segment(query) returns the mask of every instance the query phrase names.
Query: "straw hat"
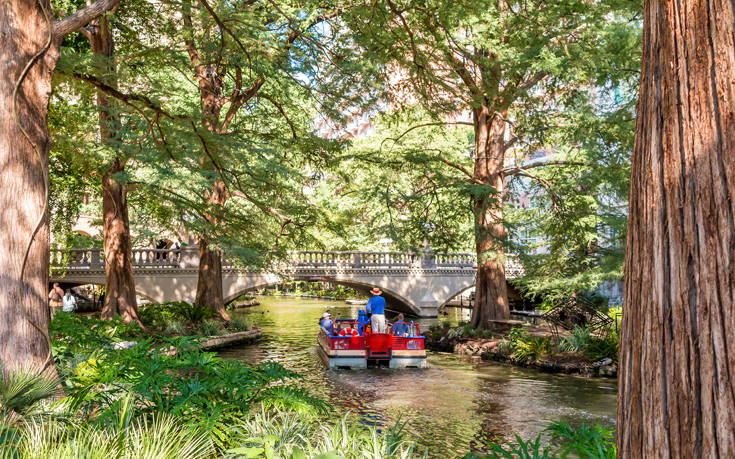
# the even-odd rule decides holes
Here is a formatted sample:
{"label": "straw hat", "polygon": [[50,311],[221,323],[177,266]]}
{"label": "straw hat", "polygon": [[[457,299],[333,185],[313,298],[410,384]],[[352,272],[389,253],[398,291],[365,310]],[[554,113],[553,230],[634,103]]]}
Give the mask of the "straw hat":
{"label": "straw hat", "polygon": [[382,293],[382,291],[381,290],[377,288],[373,288],[370,292],[371,293],[374,295],[381,295]]}

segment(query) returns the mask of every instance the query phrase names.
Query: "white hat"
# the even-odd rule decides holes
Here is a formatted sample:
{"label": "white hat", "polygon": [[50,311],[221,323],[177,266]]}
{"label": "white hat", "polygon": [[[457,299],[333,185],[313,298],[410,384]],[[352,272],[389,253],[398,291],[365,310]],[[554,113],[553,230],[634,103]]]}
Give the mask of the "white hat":
{"label": "white hat", "polygon": [[331,316],[331,314],[327,312],[325,312],[324,314],[323,312],[322,318],[326,318]]}

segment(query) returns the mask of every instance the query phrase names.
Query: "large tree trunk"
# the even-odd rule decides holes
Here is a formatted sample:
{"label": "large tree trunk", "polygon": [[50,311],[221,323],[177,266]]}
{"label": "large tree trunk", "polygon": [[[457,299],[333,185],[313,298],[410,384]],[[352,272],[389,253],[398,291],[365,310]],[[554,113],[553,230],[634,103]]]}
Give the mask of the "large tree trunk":
{"label": "large tree trunk", "polygon": [[223,298],[221,253],[219,250],[210,248],[206,239],[202,238],[200,241],[200,254],[197,289],[195,300],[195,304],[210,306],[214,310],[224,319],[229,322],[230,318],[226,311]]}
{"label": "large tree trunk", "polygon": [[111,320],[115,315],[119,315],[126,323],[134,321],[140,324],[140,320],[138,314],[132,265],[129,223],[127,205],[127,188],[125,184],[115,180],[114,175],[123,170],[124,166],[118,159],[113,164],[103,175],[103,207],[104,229],[105,275],[106,284],[105,301],[102,311],[101,318]]}
{"label": "large tree trunk", "polygon": [[645,5],[642,73],[635,145],[632,166],[628,239],[626,248],[624,306],[621,342],[617,445],[619,457],[735,457],[735,338],[735,312],[733,305],[735,290],[735,79],[735,56],[733,3],[728,0],[662,2],[647,0]]}
{"label": "large tree trunk", "polygon": [[[115,157],[102,175],[105,267],[105,301],[101,314],[102,319],[110,320],[118,314],[126,323],[134,321],[140,324],[138,315],[132,264],[131,244],[127,201],[127,185],[123,182],[118,181],[115,175],[124,171],[125,160],[118,151]],[[110,85],[115,87],[114,40],[107,20],[102,16],[88,34],[93,53],[99,57],[100,79]],[[120,129],[120,121],[112,101],[106,93],[97,90],[97,99],[100,136],[103,143],[115,151],[116,147],[114,140]]]}
{"label": "large tree trunk", "polygon": [[[18,93],[17,100],[17,119],[13,113],[13,93],[16,81],[33,56],[45,47],[49,34],[49,28],[37,1],[1,0],[0,5],[0,143],[0,243],[0,351],[0,365],[5,372],[25,368],[41,369],[48,364],[47,373],[54,374],[53,361],[46,360],[50,356],[47,335],[50,315],[47,301],[49,268],[49,234],[48,213],[44,215],[45,201],[44,175],[48,173],[49,136],[47,129],[47,115],[53,73],[58,57],[58,46],[54,43],[31,67]],[[40,218],[43,222],[34,238],[22,278],[22,288],[18,290],[21,265],[25,251]],[[30,142],[19,128],[18,122],[30,136]],[[44,1],[45,8],[50,11],[48,2]]]}
{"label": "large tree trunk", "polygon": [[[200,244],[200,258],[199,263],[197,288],[195,300],[196,304],[209,306],[213,309],[225,320],[231,320],[225,309],[223,290],[222,263],[222,254],[217,248],[210,248],[207,237],[201,237],[199,242]],[[218,206],[224,205],[227,195],[227,191],[224,183],[220,181],[216,181],[213,186],[213,190],[210,196],[210,202]],[[208,216],[211,222],[216,223],[217,219],[213,216]]]}
{"label": "large tree trunk", "polygon": [[492,187],[491,193],[473,196],[477,261],[475,300],[471,322],[474,327],[487,328],[490,320],[507,320],[510,316],[505,273],[504,248],[505,231],[503,223],[502,200],[503,183],[504,143],[505,121],[486,106],[474,110],[475,138],[475,162],[474,177],[475,181]]}

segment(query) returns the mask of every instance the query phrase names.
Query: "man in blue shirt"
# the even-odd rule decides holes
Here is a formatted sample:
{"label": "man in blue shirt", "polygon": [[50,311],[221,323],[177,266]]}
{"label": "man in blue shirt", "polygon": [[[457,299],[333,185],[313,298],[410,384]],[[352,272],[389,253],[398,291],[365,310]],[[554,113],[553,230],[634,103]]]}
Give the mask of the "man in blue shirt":
{"label": "man in blue shirt", "polygon": [[368,302],[366,306],[366,310],[368,314],[371,314],[371,331],[374,333],[386,333],[387,326],[384,312],[386,304],[385,300],[382,296],[382,291],[377,288],[375,288],[370,291],[374,295]]}
{"label": "man in blue shirt", "polygon": [[409,331],[409,326],[404,320],[404,316],[401,312],[397,317],[393,324],[392,331],[394,336],[399,336],[403,337],[408,335]]}

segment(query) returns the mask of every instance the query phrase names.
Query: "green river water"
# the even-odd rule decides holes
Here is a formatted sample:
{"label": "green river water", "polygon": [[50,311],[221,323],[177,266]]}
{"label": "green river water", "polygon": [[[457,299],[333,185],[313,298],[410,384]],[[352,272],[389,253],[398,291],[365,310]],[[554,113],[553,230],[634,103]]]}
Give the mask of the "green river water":
{"label": "green river water", "polygon": [[[233,315],[243,315],[263,330],[263,338],[256,344],[224,350],[220,355],[255,363],[266,360],[274,360],[303,375],[303,384],[316,394],[325,398],[342,411],[354,411],[364,423],[390,428],[399,419],[408,421],[408,437],[420,445],[420,452],[427,446],[432,457],[450,457],[467,452],[471,445],[498,437],[510,438],[516,433],[524,438],[535,437],[552,421],[561,420],[576,426],[586,423],[614,427],[617,386],[615,380],[598,378],[593,379],[551,374],[444,353],[429,353],[430,368],[397,370],[380,369],[360,370],[328,370],[317,355],[318,319],[327,307],[341,317],[356,316],[359,306],[350,306],[343,302],[285,297],[263,297],[259,306],[234,311]],[[421,320],[422,327],[428,327],[432,320]]]}

